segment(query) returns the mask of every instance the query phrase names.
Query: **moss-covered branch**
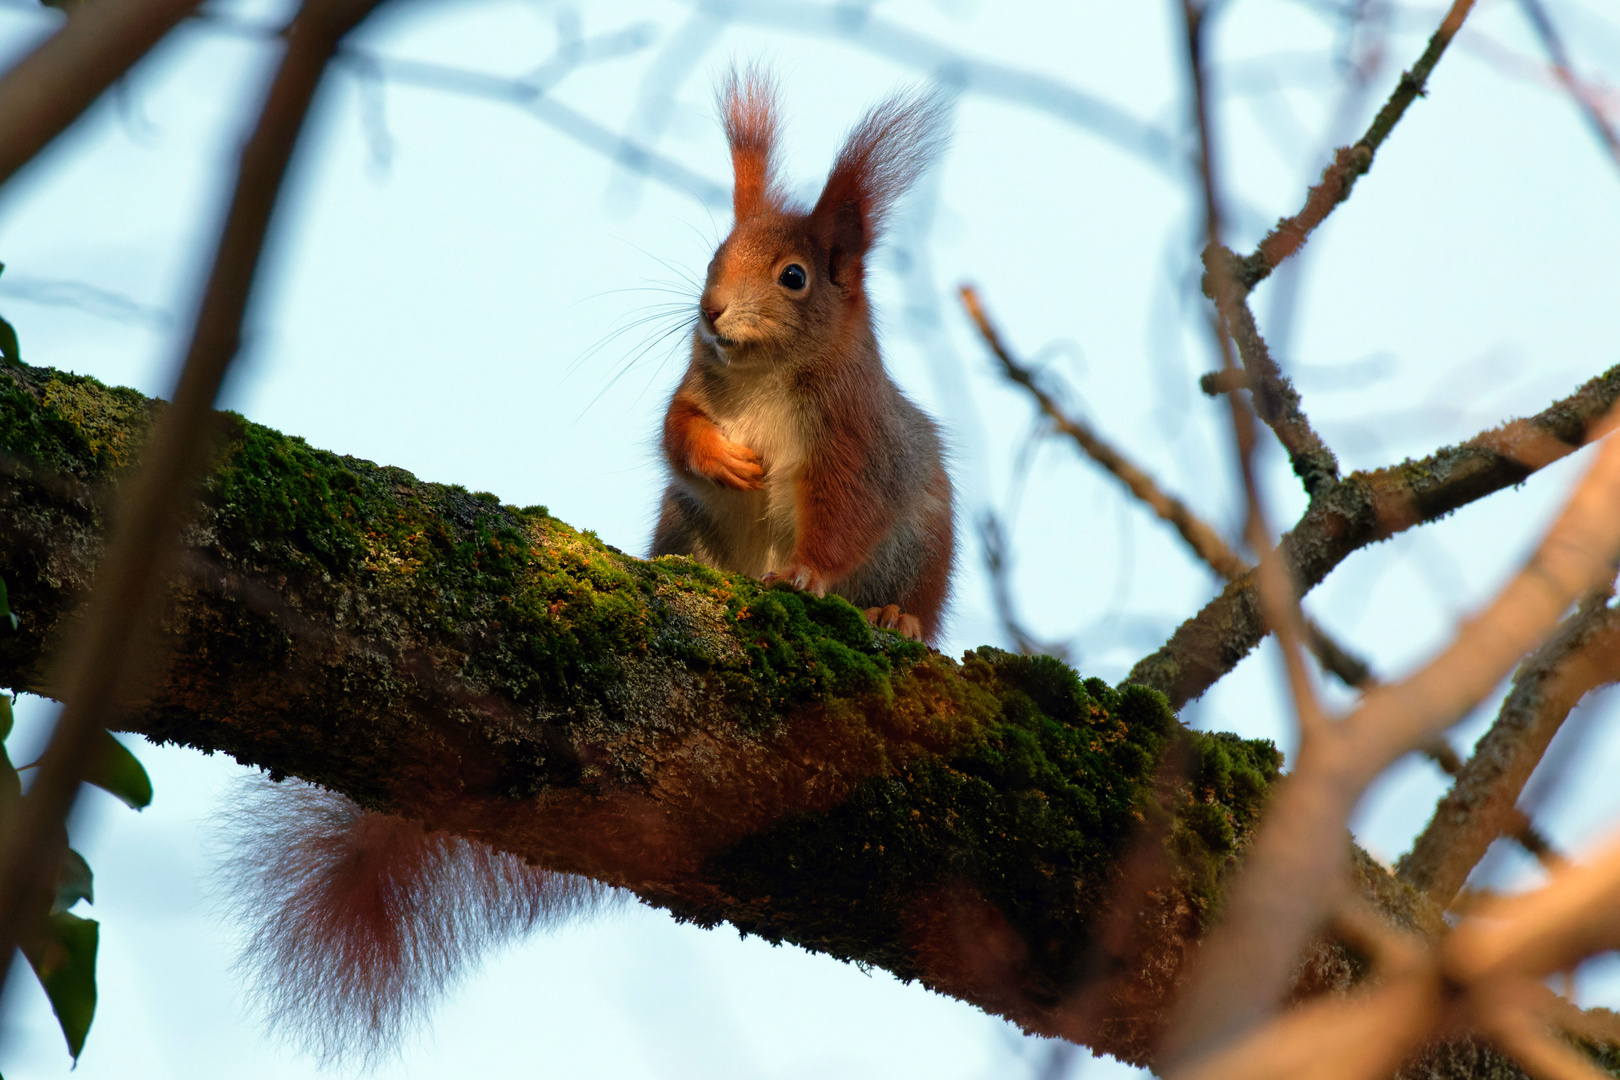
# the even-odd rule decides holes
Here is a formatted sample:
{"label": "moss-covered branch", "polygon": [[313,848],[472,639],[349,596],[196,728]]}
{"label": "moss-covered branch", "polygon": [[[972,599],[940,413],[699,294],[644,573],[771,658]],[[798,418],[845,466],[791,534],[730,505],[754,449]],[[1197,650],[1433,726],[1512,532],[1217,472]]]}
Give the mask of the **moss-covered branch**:
{"label": "moss-covered branch", "polygon": [[[1271,744],[1184,731],[1156,692],[1081,679],[1060,663],[980,649],[958,663],[869,626],[845,601],[775,590],[680,559],[636,560],[545,513],[324,451],[233,416],[222,416],[218,464],[200,502],[163,628],[169,651],[129,729],[328,785],[371,807],[401,812],[563,869],[623,886],[685,920],[719,923],[886,969],[1048,1033],[1060,1033],[1130,1060],[1144,1060],[1163,1005],[1278,772]],[[157,404],[134,393],[44,368],[0,368],[0,568],[22,628],[0,639],[0,685],[50,694],[49,657],[98,559],[108,494],[136,455]],[[1386,909],[1411,913],[1397,887]]]}

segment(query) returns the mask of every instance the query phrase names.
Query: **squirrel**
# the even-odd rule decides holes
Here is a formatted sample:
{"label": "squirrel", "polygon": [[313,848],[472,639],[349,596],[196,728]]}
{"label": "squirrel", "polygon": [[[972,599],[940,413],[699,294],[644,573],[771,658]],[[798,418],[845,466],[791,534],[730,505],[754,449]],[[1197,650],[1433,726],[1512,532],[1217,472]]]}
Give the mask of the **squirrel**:
{"label": "squirrel", "polygon": [[687,555],[709,565],[822,596],[831,591],[865,610],[868,622],[932,644],[938,637],[954,564],[952,491],[936,426],[890,379],[882,362],[865,285],[865,264],[892,206],[944,146],[947,106],[940,96],[900,93],[870,110],[845,140],[813,208],[797,206],[781,187],[773,167],[778,118],[774,84],[757,70],[730,76],[722,88],[721,109],[734,169],[734,225],[712,258],[695,315],[690,366],[674,392],[664,420],[662,448],[669,472],[650,555]]}
{"label": "squirrel", "polygon": [[[670,476],[650,554],[677,554],[823,596],[829,590],[866,609],[867,620],[929,643],[937,638],[954,562],[952,494],[935,425],[892,382],[883,367],[864,286],[865,261],[893,204],[943,145],[946,108],[937,96],[899,94],[871,110],[849,135],[812,210],[796,207],[777,184],[772,159],[777,122],[774,86],[757,71],[725,80],[720,99],[735,172],[733,230],[715,253],[695,315],[691,365],[673,396],[662,431]],[[542,925],[553,925],[622,897],[621,892],[395,816],[364,810],[343,796],[297,780],[253,785],[221,837],[225,906],[247,925],[240,965],[272,1029],[326,1062],[356,1058],[373,1065],[485,949]]]}

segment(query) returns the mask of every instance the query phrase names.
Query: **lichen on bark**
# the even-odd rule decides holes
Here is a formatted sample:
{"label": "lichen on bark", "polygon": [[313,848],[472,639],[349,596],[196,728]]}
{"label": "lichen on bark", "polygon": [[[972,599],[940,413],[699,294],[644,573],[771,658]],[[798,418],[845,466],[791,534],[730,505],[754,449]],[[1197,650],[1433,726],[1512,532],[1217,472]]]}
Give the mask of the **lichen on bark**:
{"label": "lichen on bark", "polygon": [[[1211,915],[1279,771],[1280,757],[1269,743],[1185,730],[1155,691],[1085,680],[1059,662],[979,648],[957,662],[867,624],[846,601],[775,589],[680,558],[635,559],[546,513],[323,450],[227,413],[220,418],[216,464],[199,497],[159,636],[168,656],[153,672],[148,699],[121,726],[339,789],[369,807],[416,817],[553,866],[625,887],[681,918],[736,928],[892,971],[1042,1030],[1142,1061],[1183,959]],[[49,694],[48,656],[92,578],[113,490],[134,461],[159,403],[61,371],[0,368],[0,568],[23,624],[0,642],[0,684]],[[1147,846],[1154,874],[1130,886],[1123,868]],[[1107,993],[1076,1009],[1076,993],[1106,976]]]}

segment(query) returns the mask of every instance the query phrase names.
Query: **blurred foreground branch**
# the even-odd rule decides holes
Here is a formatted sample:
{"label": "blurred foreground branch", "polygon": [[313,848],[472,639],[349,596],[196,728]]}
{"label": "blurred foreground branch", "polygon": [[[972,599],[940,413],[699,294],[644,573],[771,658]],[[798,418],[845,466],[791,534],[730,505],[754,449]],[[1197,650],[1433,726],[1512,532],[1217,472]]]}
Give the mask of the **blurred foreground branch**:
{"label": "blurred foreground branch", "polygon": [[107,88],[139,60],[195,7],[198,0],[97,0],[93,3],[69,4],[72,14],[57,32],[0,77],[0,185],[6,181],[85,111]]}
{"label": "blurred foreground branch", "polygon": [[[1190,988],[1178,1002],[1164,1053],[1174,1075],[1224,1075],[1241,1060],[1253,1068],[1250,1041],[1290,1027],[1298,1016],[1266,1024],[1286,991],[1298,952],[1329,916],[1348,870],[1340,842],[1351,807],[1373,778],[1400,755],[1418,747],[1461,718],[1542,637],[1578,598],[1613,581],[1615,556],[1620,553],[1620,440],[1610,439],[1600,447],[1591,466],[1529,562],[1484,611],[1461,627],[1453,642],[1427,666],[1403,681],[1376,688],[1343,722],[1317,729],[1303,742],[1296,769],[1281,790],[1229,895],[1227,917],[1204,944]],[[1505,1005],[1490,996],[1503,989],[1503,961],[1468,957],[1480,997],[1471,1002],[1470,1023],[1537,1072],[1535,1056],[1552,1053],[1541,1041],[1515,1026],[1526,1015],[1523,1003]],[[1362,1071],[1331,1074],[1375,1076],[1438,1029],[1438,1017],[1412,1010],[1403,1038],[1389,1038],[1379,1049],[1395,1056],[1371,1061]],[[1582,954],[1567,955],[1577,943],[1594,945],[1587,931],[1554,920],[1515,931],[1530,936],[1572,934],[1557,957],[1559,963],[1536,974],[1565,968]],[[1424,991],[1438,1008],[1442,996],[1438,983]]]}
{"label": "blurred foreground branch", "polygon": [[[141,669],[173,552],[190,506],[190,491],[205,469],[211,449],[212,405],[239,346],[242,323],[276,202],[309,108],[327,64],[342,38],[370,13],[377,0],[308,0],[288,31],[286,49],[267,94],[258,122],[242,151],[232,200],[171,405],[157,424],[141,466],[122,491],[107,559],[100,567],[83,615],[60,653],[59,695],[64,703],[28,794],[0,834],[0,977],[6,971],[40,894],[49,894],[66,848],[66,823],[101,729],[118,724],[119,707],[140,699]],[[88,51],[115,74],[154,44],[172,22],[150,15],[146,19],[100,25],[103,34],[122,34],[118,44],[92,37]],[[57,68],[46,67],[19,75],[38,95],[41,114],[59,118]],[[67,108],[83,108],[74,94],[66,94]],[[70,28],[51,41],[74,38]],[[92,96],[106,84],[90,81]],[[34,56],[50,51],[49,41]]]}

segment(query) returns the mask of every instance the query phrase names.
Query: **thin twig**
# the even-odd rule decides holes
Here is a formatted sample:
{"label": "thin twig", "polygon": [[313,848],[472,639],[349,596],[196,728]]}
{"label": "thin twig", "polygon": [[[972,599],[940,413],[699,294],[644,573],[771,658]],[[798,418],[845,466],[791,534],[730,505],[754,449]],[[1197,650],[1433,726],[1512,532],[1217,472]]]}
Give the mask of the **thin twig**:
{"label": "thin twig", "polygon": [[[1311,425],[1304,412],[1298,391],[1273,359],[1248,304],[1246,289],[1241,286],[1236,258],[1226,247],[1206,249],[1204,291],[1215,303],[1236,346],[1243,368],[1243,385],[1251,391],[1255,413],[1272,429],[1288,454],[1294,473],[1301,478],[1307,493],[1313,495],[1339,479],[1338,460]],[[1229,368],[1210,382],[1221,388],[1229,388],[1236,382]]]}
{"label": "thin twig", "polygon": [[1129,114],[1119,106],[1072,85],[1031,70],[979,59],[882,17],[865,4],[800,2],[787,5],[770,0],[729,0],[723,7],[706,0],[685,0],[689,7],[712,9],[731,21],[846,41],[849,45],[980,96],[1012,102],[1088,131],[1168,173],[1175,173],[1185,166],[1184,152],[1171,132]]}
{"label": "thin twig", "polygon": [[[1089,424],[1071,415],[1039,382],[1034,372],[1014,358],[984,308],[976,290],[966,284],[959,289],[964,307],[1009,380],[1026,389],[1056,431],[1071,438],[1084,454],[1126,485],[1127,489],[1161,519],[1173,525],[1192,552],[1222,578],[1231,582],[1249,573],[1254,568],[1225,542],[1215,529],[1178,498],[1165,492],[1155,479],[1095,432]],[[1322,627],[1307,619],[1305,626],[1305,642],[1322,666],[1353,688],[1366,688],[1373,680],[1366,663],[1332,638]],[[1013,638],[1024,648],[1021,628],[1007,619],[1010,606],[1004,610],[1003,620]],[[993,578],[1000,583],[996,566],[991,566]]]}
{"label": "thin twig", "polygon": [[1333,162],[1324,169],[1320,182],[1309,189],[1305,205],[1294,216],[1280,220],[1252,254],[1241,260],[1238,281],[1246,291],[1265,279],[1281,262],[1299,250],[1313,230],[1321,224],[1337,206],[1348,198],[1356,180],[1371,168],[1375,154],[1416,97],[1423,96],[1430,75],[1474,4],[1472,0],[1455,0],[1418,61],[1401,76],[1397,86],[1360,140],[1335,152]]}
{"label": "thin twig", "polygon": [[[633,28],[581,40],[554,55],[522,78],[513,78],[447,64],[393,56],[349,44],[340,45],[334,59],[350,67],[357,78],[418,87],[515,106],[574,142],[710,207],[730,207],[730,188],[616,131],[563,102],[553,92],[566,76],[587,64],[612,60],[642,48],[650,39],[640,26]],[[197,16],[198,26],[251,40],[269,41],[279,32],[264,22],[208,11]]]}
{"label": "thin twig", "polygon": [[198,0],[97,0],[93,3],[69,5],[73,13],[57,32],[0,77],[0,185],[8,180],[59,134],[193,9]]}
{"label": "thin twig", "polygon": [[1148,506],[1158,517],[1172,525],[1194,553],[1224,579],[1231,580],[1247,572],[1250,567],[1213,529],[1179,499],[1164,492],[1151,476],[1134,464],[1083,421],[1071,416],[1039,383],[1034,373],[1014,359],[985,311],[976,290],[966,284],[959,289],[963,305],[991,351],[1000,362],[1007,379],[1025,388],[1057,431],[1069,437],[1091,459],[1124,484],[1136,498]]}
{"label": "thin twig", "polygon": [[85,614],[71,635],[63,666],[64,703],[34,785],[0,842],[0,977],[29,925],[39,895],[47,896],[65,845],[65,823],[75,801],[97,729],[116,723],[116,711],[138,698],[151,644],[147,632],[160,605],[173,552],[191,501],[192,488],[209,461],[213,402],[239,345],[242,322],[275,204],[309,106],[332,54],[342,37],[371,11],[377,0],[310,0],[289,29],[286,50],[264,104],[257,127],[242,152],[235,190],[171,406],[163,412],[141,466],[121,498],[112,537]]}
{"label": "thin twig", "polygon": [[1576,103],[1589,127],[1616,166],[1620,166],[1620,137],[1588,90],[1576,76],[1563,41],[1544,6],[1539,0],[1519,0],[1519,5],[1534,29],[1549,57],[1555,77]]}
{"label": "thin twig", "polygon": [[[1254,462],[1256,439],[1254,412],[1239,394],[1228,394],[1227,399],[1246,501],[1245,541],[1261,560],[1253,576],[1264,620],[1276,636],[1283,659],[1303,741],[1327,722],[1303,658],[1305,623],[1299,604],[1299,590],[1275,547]],[[1196,154],[1204,215],[1204,252],[1221,251],[1222,211],[1218,190],[1215,140],[1206,90],[1206,75],[1203,61],[1205,4],[1195,0],[1182,0]],[[1211,328],[1224,372],[1238,369],[1234,323],[1218,300]],[[1208,262],[1208,286],[1211,297],[1227,297],[1237,288],[1229,263],[1213,258]],[[1245,367],[1253,379],[1258,369]]]}
{"label": "thin twig", "polygon": [[1620,611],[1607,607],[1609,589],[1603,589],[1569,616],[1543,646],[1521,664],[1497,716],[1410,851],[1398,864],[1397,876],[1443,905],[1450,905],[1471,871],[1498,835],[1518,835],[1526,848],[1539,856],[1552,853],[1516,806],[1523,788],[1570,711],[1584,695],[1596,687],[1620,679]]}
{"label": "thin twig", "polygon": [[1017,614],[1013,600],[1006,538],[999,518],[993,512],[987,511],[979,518],[979,534],[987,570],[991,577],[993,602],[1004,631],[1024,655],[1047,655],[1067,660],[1068,652],[1062,645],[1044,642],[1035,637],[1023,624]]}

